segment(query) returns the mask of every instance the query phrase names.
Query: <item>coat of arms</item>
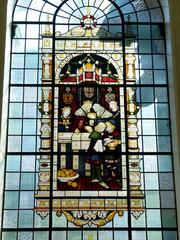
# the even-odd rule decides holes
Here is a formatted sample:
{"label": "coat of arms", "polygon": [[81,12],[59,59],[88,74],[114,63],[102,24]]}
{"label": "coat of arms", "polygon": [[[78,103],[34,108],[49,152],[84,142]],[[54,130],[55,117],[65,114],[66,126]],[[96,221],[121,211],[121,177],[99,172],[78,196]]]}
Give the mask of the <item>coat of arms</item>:
{"label": "coat of arms", "polygon": [[68,105],[70,105],[73,101],[73,95],[74,94],[70,93],[70,88],[66,88],[66,93],[63,94],[63,102]]}
{"label": "coat of arms", "polygon": [[84,89],[84,95],[88,98],[90,99],[91,98],[94,96],[94,88],[92,87],[84,87],[83,91]]}

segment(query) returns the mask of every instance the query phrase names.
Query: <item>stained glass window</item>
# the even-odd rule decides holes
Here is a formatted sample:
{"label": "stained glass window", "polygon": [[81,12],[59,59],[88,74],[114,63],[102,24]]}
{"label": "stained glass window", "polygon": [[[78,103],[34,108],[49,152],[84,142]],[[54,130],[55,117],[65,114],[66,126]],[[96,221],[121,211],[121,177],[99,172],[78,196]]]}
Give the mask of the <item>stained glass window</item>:
{"label": "stained glass window", "polygon": [[9,88],[8,129],[4,189],[2,232],[2,240],[24,239],[35,240],[57,239],[66,240],[177,240],[177,229],[171,136],[171,127],[169,115],[169,101],[165,36],[162,8],[157,0],[113,0],[18,0],[14,8],[12,24],[11,65]]}

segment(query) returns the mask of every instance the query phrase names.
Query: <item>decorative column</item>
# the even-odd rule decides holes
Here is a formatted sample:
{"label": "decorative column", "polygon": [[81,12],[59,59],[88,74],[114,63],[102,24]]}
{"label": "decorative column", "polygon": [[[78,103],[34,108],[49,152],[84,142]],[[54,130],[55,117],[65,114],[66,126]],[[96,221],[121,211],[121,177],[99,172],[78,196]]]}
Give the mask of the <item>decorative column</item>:
{"label": "decorative column", "polygon": [[[139,110],[139,106],[136,102],[136,93],[135,95],[136,90],[135,87],[130,86],[126,89],[127,109],[127,117],[128,125],[127,123],[128,129],[127,128],[128,134],[128,152],[133,154],[128,156],[129,162],[129,175],[131,195],[132,196],[142,197],[143,195],[140,189],[141,185],[140,161],[139,153],[138,140],[138,121],[137,114]],[[136,79],[135,76],[135,58],[134,54],[130,53],[126,56],[126,76],[127,84],[131,84],[131,85],[135,84]]]}
{"label": "decorative column", "polygon": [[48,197],[50,188],[50,167],[52,142],[51,141],[51,131],[52,125],[51,121],[52,105],[52,85],[51,87],[52,81],[52,35],[49,23],[45,27],[45,31],[42,36],[43,41],[42,42],[43,46],[42,47],[42,94],[41,102],[39,104],[39,110],[41,114],[41,118],[40,120],[41,124],[40,131],[40,146],[39,150],[41,154],[39,158],[39,169],[38,190],[36,196],[35,194],[36,200],[36,208],[37,213],[42,217],[40,218],[45,218],[48,214],[49,204],[49,200],[42,197]]}

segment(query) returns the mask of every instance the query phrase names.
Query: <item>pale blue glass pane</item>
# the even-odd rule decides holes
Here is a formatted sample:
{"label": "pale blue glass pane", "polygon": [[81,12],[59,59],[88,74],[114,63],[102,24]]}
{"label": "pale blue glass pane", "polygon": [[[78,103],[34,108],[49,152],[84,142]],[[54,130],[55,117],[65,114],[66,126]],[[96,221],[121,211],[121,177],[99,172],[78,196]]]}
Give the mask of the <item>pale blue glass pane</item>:
{"label": "pale blue glass pane", "polygon": [[10,90],[10,101],[13,102],[13,101],[18,102],[22,102],[23,98],[23,88],[21,87],[11,87]]}
{"label": "pale blue glass pane", "polygon": [[152,0],[149,2],[148,0],[147,4],[149,8],[152,8],[159,7],[159,2],[155,1],[157,0]]}
{"label": "pale blue glass pane", "polygon": [[160,171],[168,172],[172,171],[172,160],[171,156],[165,155],[161,155],[163,156],[158,156],[159,170]]}
{"label": "pale blue glass pane", "polygon": [[[118,17],[119,16],[119,12],[116,10],[112,12],[107,14],[107,18]],[[118,23],[117,21],[116,23]]]}
{"label": "pale blue glass pane", "polygon": [[156,126],[155,125],[155,121],[153,120],[144,120],[143,118],[142,122],[143,130],[143,134],[146,135],[155,135],[156,133],[156,128],[155,130]]}
{"label": "pale blue glass pane", "polygon": [[26,232],[28,231],[24,232],[19,232],[18,235],[18,240],[32,240],[33,238],[33,233],[31,232]]}
{"label": "pale blue glass pane", "polygon": [[18,84],[22,84],[23,82],[23,70],[15,70],[15,69],[11,71],[11,83]]}
{"label": "pale blue glass pane", "polygon": [[136,1],[132,2],[132,3],[135,8],[135,12],[136,11],[146,10],[147,9],[147,5],[142,1],[141,2],[137,1]]}
{"label": "pale blue glass pane", "polygon": [[152,27],[152,38],[155,39],[163,39],[164,38],[162,29],[160,25],[154,25],[150,26]]}
{"label": "pale blue glass pane", "polygon": [[81,236],[82,235],[81,231],[68,231],[68,239],[71,240],[71,239],[76,240],[81,240],[82,239]]}
{"label": "pale blue glass pane", "polygon": [[[60,232],[56,231],[53,231],[52,234],[52,240],[56,240],[60,238],[62,239],[60,240],[66,240],[67,239],[66,236],[66,232],[64,231],[58,231]],[[68,238],[69,240],[73,239],[71,240],[76,240],[76,238],[72,237],[74,238]],[[80,239],[81,238],[77,239],[80,240]]]}
{"label": "pale blue glass pane", "polygon": [[16,191],[6,191],[5,193],[4,204],[4,208],[7,209],[17,209],[18,207],[18,200],[19,196],[17,195],[20,194]]}
{"label": "pale blue glass pane", "polygon": [[22,103],[10,103],[10,108],[9,117],[16,118],[21,118],[22,116]]}
{"label": "pale blue glass pane", "polygon": [[153,88],[146,87],[142,87],[144,88],[141,88],[141,101],[144,102],[154,102],[154,95]]}
{"label": "pale blue glass pane", "polygon": [[6,228],[16,228],[17,226],[17,219],[18,211],[16,210],[4,210],[3,223],[3,227]]}
{"label": "pale blue glass pane", "polygon": [[129,14],[124,15],[124,18],[125,22],[129,22],[129,16],[130,18],[130,22],[136,22],[137,20],[137,15],[133,13]]}
{"label": "pale blue glass pane", "polygon": [[145,136],[143,137],[144,151],[149,152],[156,152],[157,150],[156,141],[156,137],[147,136],[146,138]]}
{"label": "pale blue glass pane", "polygon": [[145,214],[140,215],[137,220],[133,215],[132,213],[131,215],[131,219],[132,227],[137,227],[142,228],[146,226]]}
{"label": "pale blue glass pane", "polygon": [[19,213],[19,227],[26,228],[34,227],[33,226],[33,211],[31,210],[20,210]]}
{"label": "pale blue glass pane", "polygon": [[8,128],[10,136],[11,134],[14,135],[16,134],[19,135],[21,134],[22,122],[22,121],[18,119],[19,120],[14,119],[10,119],[9,122],[9,130]]}
{"label": "pale blue glass pane", "polygon": [[152,69],[152,60],[151,55],[139,55],[139,68],[142,69]]}
{"label": "pale blue glass pane", "polygon": [[44,231],[43,232],[41,231],[37,232],[34,232],[34,240],[49,240],[49,233]]}
{"label": "pale blue glass pane", "polygon": [[26,30],[27,34],[27,38],[39,38],[40,37],[39,34],[39,25],[37,24],[28,24],[27,27],[27,32]]}
{"label": "pale blue glass pane", "polygon": [[99,240],[103,240],[107,238],[108,239],[113,239],[113,232],[109,230],[110,231],[101,231],[97,232],[100,234],[98,234],[99,236]]}
{"label": "pale blue glass pane", "polygon": [[39,0],[37,1],[32,1],[30,5],[30,8],[38,10],[41,10],[44,5],[44,1],[43,0]]}
{"label": "pale blue glass pane", "polygon": [[129,0],[117,0],[114,2],[116,2],[118,6],[120,6],[125,4],[129,2]]}
{"label": "pale blue glass pane", "polygon": [[138,21],[141,22],[150,22],[150,19],[148,11],[145,11],[141,12],[137,12],[138,17]]}
{"label": "pale blue glass pane", "polygon": [[11,155],[13,156],[7,156],[6,169],[6,171],[19,171],[20,169],[20,156],[16,155],[15,156]]}
{"label": "pale blue glass pane", "polygon": [[128,216],[126,211],[125,211],[123,216],[119,216],[117,213],[114,217],[114,220],[113,221],[114,227],[123,227],[121,228],[129,226],[128,225]]}
{"label": "pale blue glass pane", "polygon": [[160,187],[161,190],[173,190],[174,188],[173,174],[171,173],[159,173]]}
{"label": "pale blue glass pane", "polygon": [[3,232],[2,235],[2,240],[16,240],[17,234],[17,232]]}
{"label": "pale blue glass pane", "polygon": [[140,25],[139,27],[138,25],[139,34],[138,35],[139,39],[150,39],[151,35],[150,34],[150,26],[148,25]]}
{"label": "pale blue glass pane", "polygon": [[170,137],[162,136],[164,137],[158,137],[157,141],[158,143],[158,151],[161,152],[170,152],[171,150],[171,141]]}
{"label": "pale blue glass pane", "polygon": [[166,84],[167,82],[167,80],[166,71],[162,70],[155,70],[154,73],[154,82],[158,84]]}
{"label": "pale blue glass pane", "polygon": [[168,105],[169,104],[156,104],[156,117],[159,118],[169,118]]}
{"label": "pale blue glass pane", "polygon": [[146,240],[146,232],[144,231],[132,231],[132,240]]}
{"label": "pale blue glass pane", "polygon": [[34,218],[35,224],[34,222],[35,227],[40,228],[48,228],[49,226],[49,216],[46,216],[46,218],[42,220],[40,216],[36,214],[35,214]]}
{"label": "pale blue glass pane", "polygon": [[24,101],[27,102],[36,102],[37,100],[37,88],[35,87],[25,87],[24,96]]}
{"label": "pale blue glass pane", "polygon": [[30,136],[23,136],[23,139],[22,150],[26,152],[30,152],[35,151],[36,139],[36,137]]}
{"label": "pale blue glass pane", "polygon": [[173,231],[163,231],[163,236],[164,236],[163,240],[177,240],[177,232]]}
{"label": "pale blue glass pane", "polygon": [[163,18],[161,9],[160,8],[158,9],[154,9],[150,10],[151,20],[153,22],[163,22],[164,21]]}
{"label": "pale blue glass pane", "polygon": [[21,191],[20,194],[20,208],[23,209],[28,209],[28,208],[32,209],[34,206],[34,192],[29,191],[25,192],[27,191]]}
{"label": "pale blue glass pane", "polygon": [[14,14],[14,19],[13,17],[14,21],[25,21],[27,12],[27,9],[25,8],[20,7],[16,6]]}
{"label": "pale blue glass pane", "polygon": [[19,188],[19,180],[20,174],[18,173],[6,173],[6,180],[5,185],[7,190],[18,190]]}
{"label": "pale blue glass pane", "polygon": [[[63,10],[72,14],[73,10],[73,9],[68,6],[68,1],[66,5],[65,3],[61,8]],[[84,5],[87,6],[88,6],[88,3],[85,1],[83,1]],[[70,5],[71,5],[71,4],[70,3]],[[74,7],[75,7],[75,6],[74,5]],[[92,12],[91,13],[92,15]]]}
{"label": "pale blue glass pane", "polygon": [[147,216],[147,227],[155,227],[153,228],[161,227],[161,219],[160,210],[149,210],[148,208],[146,212]]}
{"label": "pale blue glass pane", "polygon": [[34,188],[34,174],[32,173],[22,173],[21,176],[21,190],[33,190]]}
{"label": "pale blue glass pane", "polygon": [[13,39],[12,46],[12,52],[15,53],[20,53],[25,51],[25,46],[24,48],[25,44],[25,40],[21,39]]}
{"label": "pale blue glass pane", "polygon": [[142,135],[142,121],[139,120],[138,123],[138,129],[139,139],[138,139],[139,141],[141,137],[139,136]]}
{"label": "pale blue glass pane", "polygon": [[158,181],[158,174],[156,173],[146,173],[145,176],[145,187],[148,191],[149,188],[149,190],[153,189],[151,190],[157,189],[159,188]]}
{"label": "pale blue glass pane", "polygon": [[21,150],[21,136],[9,136],[8,139],[8,151],[11,152],[20,152]]}
{"label": "pale blue glass pane", "polygon": [[33,22],[37,21],[35,22],[39,21],[39,17],[40,13],[38,11],[30,10],[29,8],[27,16],[27,21],[35,21]]}
{"label": "pale blue glass pane", "polygon": [[161,207],[164,208],[175,208],[175,199],[174,192],[172,191],[161,191],[160,193],[161,203]]}
{"label": "pale blue glass pane", "polygon": [[160,231],[149,231],[147,232],[148,238],[148,240],[162,240],[162,232]]}
{"label": "pale blue glass pane", "polygon": [[153,84],[153,75],[152,70],[140,70],[140,80],[141,84]]}
{"label": "pale blue glass pane", "polygon": [[151,53],[151,41],[149,40],[139,40],[139,53],[148,53],[146,54]]}
{"label": "pale blue glass pane", "polygon": [[155,91],[155,98],[157,102],[168,102],[168,99],[167,88],[162,88],[164,87],[158,88],[156,86]]}
{"label": "pale blue glass pane", "polygon": [[36,120],[26,119],[24,120],[23,121],[23,134],[26,135],[35,135],[36,133]]}
{"label": "pale blue glass pane", "polygon": [[23,68],[24,66],[24,54],[13,54],[12,57],[12,68]]}
{"label": "pale blue glass pane", "polygon": [[33,103],[24,103],[24,117],[29,118],[36,118],[37,110],[37,104]]}
{"label": "pale blue glass pane", "polygon": [[62,214],[60,217],[57,216],[55,212],[52,213],[53,217],[53,227],[67,227],[67,220],[65,216],[65,215]]}
{"label": "pale blue glass pane", "polygon": [[37,70],[26,70],[25,73],[25,83],[30,84],[36,84],[37,82]]}
{"label": "pale blue glass pane", "polygon": [[128,232],[126,231],[114,231],[114,240],[122,240],[120,239],[124,240],[128,240]]}
{"label": "pale blue glass pane", "polygon": [[130,4],[129,4],[125,5],[125,6],[121,8],[122,13],[124,14],[134,12],[134,9],[132,5]]}
{"label": "pale blue glass pane", "polygon": [[165,69],[166,68],[165,59],[164,55],[153,55],[153,59],[154,69]]}
{"label": "pale blue glass pane", "polygon": [[159,192],[157,191],[146,191],[145,195],[146,199],[146,208],[159,208],[160,206]]}
{"label": "pale blue glass pane", "polygon": [[115,23],[121,23],[121,18],[119,17],[114,17],[116,18],[109,19],[109,22],[110,24]]}
{"label": "pale blue glass pane", "polygon": [[161,53],[159,54],[165,53],[164,42],[163,40],[154,40],[152,41],[153,49],[153,53],[157,53],[155,54]]}
{"label": "pale blue glass pane", "polygon": [[14,38],[25,38],[25,25],[23,24],[15,24],[16,27],[15,32]]}
{"label": "pale blue glass pane", "polygon": [[146,157],[146,155],[143,157],[144,161],[144,168],[145,172],[157,172],[157,156],[153,155],[147,155]]}
{"label": "pale blue glass pane", "polygon": [[35,171],[35,156],[29,155],[23,155],[22,158],[22,165],[21,167],[22,171],[31,171],[29,172],[33,171],[31,172]]}
{"label": "pale blue glass pane", "polygon": [[142,118],[154,118],[155,117],[154,104],[148,104],[150,105],[144,104],[142,104],[141,107],[141,109],[140,109],[142,113]]}
{"label": "pale blue glass pane", "polygon": [[110,26],[110,30],[112,34],[113,32],[115,34],[119,32],[119,29],[121,31],[120,27],[118,26],[112,26],[114,25]]}
{"label": "pale blue glass pane", "polygon": [[28,7],[31,1],[32,0],[18,0],[17,4],[21,6]]}
{"label": "pale blue glass pane", "polygon": [[38,55],[34,54],[26,54],[26,60],[25,64],[26,62],[25,67],[28,68],[37,68],[38,66]]}
{"label": "pale blue glass pane", "polygon": [[156,121],[157,129],[157,134],[160,135],[170,135],[170,124],[169,120],[158,120]]}
{"label": "pale blue glass pane", "polygon": [[38,40],[27,39],[26,42],[26,52],[30,52],[34,53],[38,52],[39,49],[38,46],[39,48],[38,44],[39,44]]}
{"label": "pale blue glass pane", "polygon": [[176,223],[176,212],[175,210],[167,209],[162,209],[162,223],[163,227],[168,228],[175,228],[177,224]]}

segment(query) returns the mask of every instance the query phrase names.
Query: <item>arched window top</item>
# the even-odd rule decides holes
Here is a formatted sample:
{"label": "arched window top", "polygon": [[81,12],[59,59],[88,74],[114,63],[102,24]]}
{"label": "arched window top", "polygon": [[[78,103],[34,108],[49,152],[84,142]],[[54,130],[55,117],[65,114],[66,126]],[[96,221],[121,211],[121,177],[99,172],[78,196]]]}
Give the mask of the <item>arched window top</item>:
{"label": "arched window top", "polygon": [[163,22],[163,15],[162,11],[161,6],[158,0],[94,0],[92,1],[86,0],[26,0],[17,0],[14,11],[14,21],[23,21],[30,22],[43,21],[47,21],[47,13],[50,17],[50,21],[54,21],[53,20],[55,13],[57,17],[56,20],[58,22],[68,24],[68,23],[79,24],[79,22],[85,14],[89,11],[88,8],[90,9],[91,13],[97,20],[98,23],[121,23],[120,15],[123,16],[123,21],[128,22]]}

